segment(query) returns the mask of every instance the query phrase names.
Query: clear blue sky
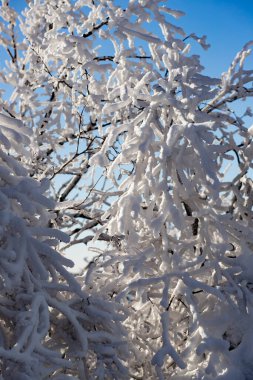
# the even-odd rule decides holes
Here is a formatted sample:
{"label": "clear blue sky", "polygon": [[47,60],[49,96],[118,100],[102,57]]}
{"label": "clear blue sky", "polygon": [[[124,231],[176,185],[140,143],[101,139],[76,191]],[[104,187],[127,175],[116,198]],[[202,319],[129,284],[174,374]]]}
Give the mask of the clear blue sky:
{"label": "clear blue sky", "polygon": [[[194,32],[198,35],[207,35],[211,48],[206,52],[200,52],[202,64],[206,67],[207,71],[210,75],[219,76],[220,73],[226,70],[234,56],[242,47],[247,42],[253,39],[253,0],[170,0],[168,5],[172,8],[177,8],[185,12],[186,16],[182,17],[178,22],[185,30],[188,33]],[[253,67],[253,57],[252,57],[250,66]]]}

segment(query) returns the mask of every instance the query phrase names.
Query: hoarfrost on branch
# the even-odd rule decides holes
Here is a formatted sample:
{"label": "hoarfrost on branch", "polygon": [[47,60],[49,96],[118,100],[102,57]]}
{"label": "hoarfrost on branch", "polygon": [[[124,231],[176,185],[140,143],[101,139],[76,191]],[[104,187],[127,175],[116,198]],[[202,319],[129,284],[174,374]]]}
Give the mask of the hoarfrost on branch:
{"label": "hoarfrost on branch", "polygon": [[[246,129],[245,118],[252,118],[252,110],[247,106],[240,116],[233,109],[233,104],[253,96],[253,71],[245,67],[253,42],[247,43],[237,55],[226,72],[219,79],[203,75],[199,57],[191,53],[191,40],[196,41],[205,49],[209,47],[205,36],[188,35],[172,21],[184,15],[155,0],[130,0],[120,6],[118,1],[88,0],[27,1],[27,7],[20,16],[5,0],[1,7],[0,42],[8,58],[1,70],[0,79],[3,84],[1,94],[0,135],[1,293],[0,311],[1,315],[0,348],[2,378],[43,379],[230,379],[243,380],[252,378],[253,297],[252,182],[252,127]],[[66,269],[73,264],[62,255],[67,248],[92,241],[103,240],[105,249],[86,267],[81,276],[75,276]]]}

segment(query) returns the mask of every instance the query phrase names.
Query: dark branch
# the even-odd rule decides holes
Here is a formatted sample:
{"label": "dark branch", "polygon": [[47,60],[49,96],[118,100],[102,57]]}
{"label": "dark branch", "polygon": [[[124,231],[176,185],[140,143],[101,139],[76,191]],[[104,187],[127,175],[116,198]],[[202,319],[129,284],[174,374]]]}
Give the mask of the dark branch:
{"label": "dark branch", "polygon": [[92,35],[94,31],[101,29],[104,25],[108,25],[109,20],[109,16],[108,18],[107,16],[106,21],[104,21],[97,25],[93,27],[93,29],[87,33],[85,33],[84,32],[83,37],[86,38]]}

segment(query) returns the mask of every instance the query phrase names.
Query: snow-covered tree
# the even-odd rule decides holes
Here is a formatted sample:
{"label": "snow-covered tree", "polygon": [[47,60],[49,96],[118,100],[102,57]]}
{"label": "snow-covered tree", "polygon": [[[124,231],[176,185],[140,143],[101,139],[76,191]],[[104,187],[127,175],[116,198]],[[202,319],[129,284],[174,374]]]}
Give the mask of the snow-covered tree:
{"label": "snow-covered tree", "polygon": [[60,379],[111,378],[117,379],[128,372],[123,364],[127,357],[126,344],[124,337],[124,329],[119,322],[125,317],[121,306],[116,304],[112,305],[97,296],[92,296],[83,289],[81,284],[66,269],[74,264],[58,253],[54,247],[61,241],[67,242],[69,238],[65,233],[48,227],[55,216],[52,212],[55,203],[43,195],[47,187],[45,181],[38,182],[31,178],[27,170],[22,163],[24,154],[29,159],[28,149],[30,142],[28,137],[29,129],[25,128],[19,120],[0,114],[0,268],[0,373],[1,379],[26,380],[43,379]]}
{"label": "snow-covered tree", "polygon": [[73,244],[84,237],[80,235],[87,230],[90,232],[83,242],[89,242],[92,229],[101,224],[100,217],[102,213],[96,202],[101,201],[101,196],[93,191],[99,181],[99,191],[105,186],[103,172],[98,175],[89,165],[88,159],[101,148],[104,138],[99,137],[97,131],[98,127],[97,120],[106,90],[106,74],[112,70],[113,63],[105,57],[99,55],[97,48],[97,40],[93,36],[93,26],[101,17],[99,10],[100,6],[96,7],[90,3],[90,14],[88,18],[85,2],[56,1],[28,2],[28,6],[22,16],[11,8],[12,2],[4,1],[1,10],[2,22],[0,26],[1,34],[2,55],[7,54],[10,59],[5,61],[0,76],[1,82],[4,83],[2,99],[2,110],[12,117],[21,118],[27,127],[33,130],[33,159],[29,163],[31,176],[40,180],[45,177],[50,179],[50,190],[58,204],[57,217],[54,222],[56,226],[68,229],[74,239]]}
{"label": "snow-covered tree", "polygon": [[[252,138],[244,124],[244,116],[251,115],[251,111],[247,109],[242,117],[236,116],[229,103],[252,96],[253,71],[244,69],[245,60],[250,53],[250,42],[238,54],[227,71],[220,80],[203,76],[198,56],[190,55],[188,39],[181,30],[173,27],[164,16],[165,12],[178,17],[172,10],[159,6],[159,2],[148,1],[144,2],[130,2],[129,7],[122,16],[122,30],[132,47],[140,36],[148,43],[150,63],[130,62],[123,58],[107,82],[108,100],[102,110],[102,118],[111,118],[113,124],[107,130],[106,138],[100,151],[89,160],[91,165],[106,165],[108,177],[122,193],[104,215],[105,227],[109,235],[118,237],[118,246],[104,254],[101,265],[103,269],[102,284],[105,292],[129,307],[130,315],[126,323],[129,330],[129,338],[135,354],[130,362],[132,376],[138,378],[209,379],[249,379],[253,376],[252,357],[252,260],[252,183],[250,171],[252,167]],[[140,27],[148,19],[158,20],[164,38],[151,35]],[[110,152],[121,140],[120,152],[114,160],[109,159]],[[87,284],[96,289],[100,286],[88,271]],[[190,35],[196,39],[206,48],[205,40]],[[122,46],[122,56],[127,48]],[[232,166],[226,167],[232,160]]]}
{"label": "snow-covered tree", "polygon": [[[8,283],[16,303],[9,296],[6,309],[12,309],[11,318],[4,316],[7,326],[2,332],[11,342],[11,348],[3,345],[3,369],[36,378],[63,378],[63,371],[81,379],[227,379],[243,380],[252,378],[253,301],[252,178],[252,129],[246,129],[245,119],[252,116],[252,109],[241,106],[242,116],[236,113],[232,104],[253,96],[253,70],[244,67],[253,43],[246,44],[220,79],[204,76],[199,57],[191,54],[191,40],[198,42],[204,49],[208,48],[205,37],[187,34],[171,20],[181,16],[182,12],[172,10],[158,0],[109,1],[105,0],[52,0],[37,1],[27,1],[27,9],[19,17],[6,0],[1,7],[1,42],[10,58],[1,72],[2,81],[14,90],[9,100],[2,94],[2,113],[11,116],[10,123],[22,118],[27,129],[32,131],[31,144],[24,140],[24,145],[31,148],[31,159],[17,149],[2,132],[1,142],[10,153],[4,161],[10,170],[9,159],[18,168],[22,162],[31,178],[16,172],[11,176],[18,195],[7,197],[13,214],[20,219],[25,231],[18,240],[33,242],[32,260],[28,249],[25,257],[14,252],[8,262],[23,260],[13,274],[3,265],[3,292]],[[49,246],[64,236],[52,226],[69,232],[72,237],[71,244],[87,242],[92,238],[110,241],[110,245],[90,264],[82,277],[75,279],[63,268],[70,263]],[[51,183],[51,198],[55,196],[56,206],[47,204],[48,199],[42,197],[39,184],[47,180]],[[28,312],[34,327],[28,322],[19,329],[12,319]],[[10,355],[18,350],[26,359],[18,365]],[[128,358],[124,337],[127,330]],[[35,317],[43,312],[49,317]],[[126,360],[129,372],[125,370]]]}

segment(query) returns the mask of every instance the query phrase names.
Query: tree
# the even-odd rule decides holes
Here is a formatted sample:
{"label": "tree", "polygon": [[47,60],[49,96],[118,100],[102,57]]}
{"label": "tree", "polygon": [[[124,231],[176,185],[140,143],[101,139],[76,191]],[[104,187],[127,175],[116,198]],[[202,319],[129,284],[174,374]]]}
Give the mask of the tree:
{"label": "tree", "polygon": [[22,157],[25,153],[28,159],[29,154],[22,144],[29,145],[28,131],[19,120],[0,114],[0,131],[1,151],[0,166],[1,180],[0,189],[1,211],[1,259],[1,293],[0,368],[2,379],[43,379],[47,378],[60,379],[96,377],[117,378],[126,371],[121,361],[126,359],[127,354],[125,350],[124,331],[119,322],[123,318],[120,305],[112,305],[97,296],[90,296],[81,285],[65,268],[71,267],[73,263],[58,253],[54,247],[61,241],[68,242],[68,237],[65,233],[48,227],[49,221],[56,217],[51,213],[55,202],[42,195],[47,186],[44,179],[41,183],[29,177],[27,170],[22,164]]}
{"label": "tree", "polygon": [[[56,198],[55,215],[42,220],[47,226],[45,233],[49,237],[53,226],[70,233],[73,243],[87,243],[91,238],[109,241],[109,245],[86,269],[82,277],[76,280],[57,266],[59,255],[52,265],[63,278],[57,277],[57,290],[45,304],[52,318],[41,336],[30,340],[50,345],[49,329],[54,326],[54,350],[59,352],[58,344],[62,343],[72,369],[61,362],[56,370],[46,362],[43,368],[50,367],[50,374],[40,373],[35,376],[61,376],[64,371],[78,378],[119,379],[251,379],[253,374],[252,359],[252,214],[252,130],[245,127],[245,118],[253,115],[248,107],[240,118],[233,109],[233,103],[253,96],[253,70],[245,69],[245,61],[251,50],[252,43],[246,44],[220,79],[204,76],[198,56],[190,54],[190,39],[195,40],[208,49],[207,41],[192,34],[187,36],[182,29],[171,23],[170,16],[179,17],[183,13],[171,9],[156,0],[129,0],[124,8],[115,1],[46,1],[29,1],[27,9],[19,21],[7,2],[2,5],[2,43],[11,59],[2,73],[2,80],[15,89],[9,101],[3,98],[3,112],[14,119],[21,118],[29,130],[33,130],[33,161],[17,155],[15,162],[22,159],[31,177],[40,180],[49,177],[51,185],[50,196]],[[69,332],[63,344],[58,326],[64,324],[56,313],[64,314],[75,329],[77,321],[90,337],[90,348],[81,348],[82,354],[77,353]],[[67,316],[57,305],[55,313],[50,309],[59,297],[70,307]],[[84,356],[87,362],[78,373],[73,366]],[[93,178],[80,194],[84,181],[89,175]],[[109,44],[110,55],[104,53],[103,43]],[[129,354],[126,360],[125,330]],[[90,304],[89,297],[96,302],[97,308]],[[100,304],[105,308],[104,314],[99,313]],[[81,307],[83,296],[88,301]],[[65,176],[67,181],[56,180]],[[81,280],[83,289],[77,287]]]}
{"label": "tree", "polygon": [[[125,136],[120,153],[114,161],[107,164],[108,175],[116,182],[122,194],[103,217],[108,220],[105,227],[110,235],[121,236],[120,246],[105,253],[101,264],[104,272],[102,279],[104,292],[115,295],[115,301],[127,304],[131,312],[126,323],[135,354],[130,365],[135,378],[212,379],[250,379],[253,373],[251,348],[252,326],[252,276],[250,267],[252,260],[252,182],[250,170],[252,166],[252,137],[244,125],[243,118],[234,115],[228,103],[252,95],[252,72],[243,68],[245,59],[250,52],[250,44],[246,45],[238,55],[220,81],[200,75],[201,68],[197,58],[189,56],[186,45],[169,34],[171,39],[169,49],[166,42],[150,49],[158,69],[139,75],[136,67],[126,66],[109,85],[111,104],[104,107],[103,113],[110,113],[113,119],[115,110],[122,110],[127,120],[123,125],[116,124],[110,128],[102,150],[90,160],[91,164],[105,161],[107,151],[116,141],[118,134],[124,132]],[[116,181],[120,168],[127,166],[133,168],[122,182]],[[232,167],[229,174],[224,175],[224,166],[231,160],[237,162],[238,172]],[[116,97],[120,86],[126,86],[124,101]],[[141,101],[141,112],[134,112],[133,107]],[[96,276],[92,278],[89,273],[89,283],[97,285]],[[135,80],[126,82],[126,78],[133,78],[135,72]],[[134,105],[126,110],[126,104]]]}

